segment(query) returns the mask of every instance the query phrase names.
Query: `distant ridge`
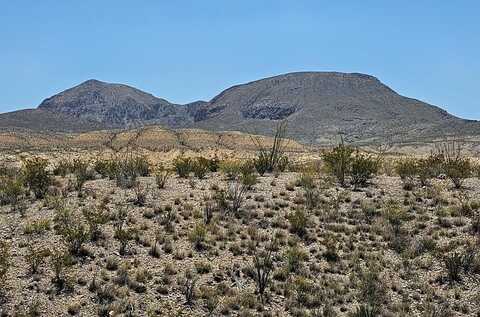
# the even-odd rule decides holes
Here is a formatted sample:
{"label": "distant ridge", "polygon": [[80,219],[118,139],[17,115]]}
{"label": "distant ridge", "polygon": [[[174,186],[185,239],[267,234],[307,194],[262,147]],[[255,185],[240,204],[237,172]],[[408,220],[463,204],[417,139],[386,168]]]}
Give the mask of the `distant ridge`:
{"label": "distant ridge", "polygon": [[470,135],[480,135],[480,122],[458,118],[437,107],[418,100],[402,96],[373,76],[357,73],[321,72],[297,72],[272,77],[234,86],[225,90],[208,102],[199,101],[184,105],[177,105],[127,85],[106,83],[96,80],[89,80],[44,100],[36,110],[28,110],[0,115],[0,128],[9,129],[17,127],[28,128],[35,131],[48,130],[54,128],[58,131],[70,131],[137,127],[147,125],[159,125],[171,128],[198,128],[216,131],[238,131],[257,134],[270,135],[280,120],[289,120],[289,136],[301,142],[321,144],[329,142],[341,132],[350,142],[397,142],[434,139],[447,135],[465,136]]}

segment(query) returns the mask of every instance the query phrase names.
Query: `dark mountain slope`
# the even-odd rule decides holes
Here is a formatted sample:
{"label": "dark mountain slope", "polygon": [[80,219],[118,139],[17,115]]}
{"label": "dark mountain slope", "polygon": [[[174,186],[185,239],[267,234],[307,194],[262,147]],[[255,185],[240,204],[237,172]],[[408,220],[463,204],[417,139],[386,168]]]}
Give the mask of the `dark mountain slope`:
{"label": "dark mountain slope", "polygon": [[[231,87],[208,102],[199,101],[184,105],[177,105],[129,86],[120,84],[111,84],[95,80],[90,80],[62,92],[43,101],[36,111],[31,110],[0,115],[0,128],[22,127],[38,131],[48,129],[71,131],[105,128],[125,128],[156,124],[172,128],[197,128],[220,131],[225,130],[246,132],[255,134],[272,135],[279,120],[289,120],[289,137],[303,142],[322,143],[329,142],[341,132],[350,141],[369,142],[390,140],[397,142],[406,141],[429,140],[447,135],[480,135],[480,123],[458,118],[435,106],[413,99],[401,96],[372,76],[355,73],[317,72],[299,72],[281,75]],[[59,117],[53,118],[53,112]]]}
{"label": "dark mountain slope", "polygon": [[344,133],[350,140],[367,140],[393,138],[397,140],[435,137],[447,134],[480,134],[480,124],[455,117],[439,108],[414,99],[403,97],[372,76],[354,73],[350,74],[330,72],[302,72],[287,74],[264,79],[241,85],[235,86],[224,91],[198,110],[200,119],[196,123],[196,127],[218,130],[237,130],[262,134],[270,134],[278,120],[285,119],[289,120],[289,130],[292,137],[301,141],[319,143],[340,133]]}
{"label": "dark mountain slope", "polygon": [[17,129],[37,131],[69,132],[80,132],[96,130],[100,130],[104,128],[102,124],[84,119],[75,118],[61,113],[38,109],[27,109],[1,114],[0,115],[0,129]]}
{"label": "dark mountain slope", "polygon": [[126,85],[105,83],[97,80],[89,80],[81,84],[44,100],[37,108],[62,113],[74,117],[83,118],[101,123],[107,127],[130,127],[147,124],[161,124],[174,127],[186,124],[184,120],[187,116],[185,107],[172,104],[165,100]]}

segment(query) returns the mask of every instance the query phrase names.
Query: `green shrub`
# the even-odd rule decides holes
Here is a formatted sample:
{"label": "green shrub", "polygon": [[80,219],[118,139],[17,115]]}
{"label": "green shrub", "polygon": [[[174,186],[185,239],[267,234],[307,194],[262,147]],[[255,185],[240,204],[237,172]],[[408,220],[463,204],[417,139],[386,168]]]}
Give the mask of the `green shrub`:
{"label": "green shrub", "polygon": [[74,175],[76,176],[75,188],[77,191],[81,191],[85,182],[94,179],[94,177],[93,170],[89,169],[89,162],[87,161],[83,161],[79,159],[75,159],[72,166]]}
{"label": "green shrub", "polygon": [[23,171],[22,171],[24,183],[34,194],[37,199],[43,198],[47,192],[48,188],[52,183],[52,178],[48,173],[46,169],[48,165],[48,161],[44,159],[37,157],[29,159],[24,162]]}
{"label": "green shrub", "polygon": [[352,159],[351,168],[352,184],[356,187],[362,187],[366,186],[368,181],[373,178],[378,171],[379,167],[379,161],[375,158],[370,155],[363,154],[358,151],[355,154]]}
{"label": "green shrub", "polygon": [[422,186],[427,186],[430,184],[430,180],[434,177],[440,174],[441,167],[438,163],[436,157],[431,155],[427,158],[418,159],[416,162],[416,173],[419,179]]}
{"label": "green shrub", "polygon": [[241,179],[240,179],[242,184],[246,186],[247,189],[251,190],[256,183],[258,182],[257,175],[252,173],[250,174],[242,174]]}
{"label": "green shrub", "polygon": [[462,187],[464,180],[472,175],[472,166],[471,162],[469,158],[457,158],[459,159],[445,161],[444,166],[445,173],[448,178],[453,182],[454,186],[458,189]]}
{"label": "green shrub", "polygon": [[65,252],[65,251],[60,249],[56,249],[51,252],[50,258],[50,262],[52,269],[54,273],[54,277],[53,281],[59,289],[63,289],[65,285],[65,270],[68,266],[72,264],[72,259],[69,253]]}
{"label": "green shrub", "polygon": [[190,231],[189,238],[190,240],[196,249],[202,249],[205,245],[207,235],[207,231],[206,226],[202,223],[197,223],[191,232]]}
{"label": "green shrub", "polygon": [[194,160],[193,160],[191,168],[194,174],[194,176],[202,180],[205,176],[210,170],[210,162],[209,160],[202,157],[198,157]]}
{"label": "green shrub", "polygon": [[115,168],[115,174],[117,186],[124,188],[131,188],[135,186],[137,177],[142,176],[148,176],[150,172],[150,166],[148,161],[145,157],[141,156],[126,155],[126,157],[117,161]]}
{"label": "green shrub", "polygon": [[305,205],[307,209],[312,210],[316,208],[320,203],[321,199],[319,190],[313,187],[309,187],[305,189],[304,195],[305,201]]}
{"label": "green shrub", "polygon": [[252,189],[253,187],[257,182],[257,176],[255,172],[254,162],[252,161],[247,161],[240,165],[240,174],[241,172],[240,179],[241,183],[247,187],[247,189]]}
{"label": "green shrub", "polygon": [[313,172],[309,171],[302,171],[302,172],[299,177],[295,182],[296,187],[297,186],[300,186],[305,189],[305,190],[310,189],[315,187],[315,183],[314,176]]}
{"label": "green shrub", "polygon": [[302,209],[296,209],[296,210],[288,215],[288,219],[290,223],[291,231],[299,235],[299,236],[303,236],[306,232],[308,222],[308,218],[306,212]]}
{"label": "green shrub", "polygon": [[105,211],[100,208],[92,207],[82,209],[82,213],[88,225],[89,232],[89,236],[92,241],[96,241],[102,235],[100,226],[108,222],[108,215]]}
{"label": "green shrub", "polygon": [[82,244],[87,241],[89,236],[86,228],[77,217],[73,214],[71,210],[65,207],[57,210],[54,218],[54,228],[57,234],[61,236],[67,245],[69,250],[72,254],[79,255]]}
{"label": "green shrub", "polygon": [[217,155],[215,154],[213,158],[209,160],[208,159],[208,164],[210,172],[217,172],[219,168],[220,162]]}
{"label": "green shrub", "polygon": [[374,317],[379,316],[378,310],[369,306],[370,305],[360,305],[360,306],[356,308],[356,310],[348,315],[348,316],[353,317]]}
{"label": "green shrub", "polygon": [[296,246],[291,246],[287,251],[285,255],[286,260],[287,264],[287,272],[298,273],[299,269],[304,261],[308,259],[308,253],[304,250]]}
{"label": "green shrub", "polygon": [[175,170],[179,177],[183,178],[187,178],[193,170],[193,162],[191,158],[185,157],[177,157],[173,162]]}
{"label": "green shrub", "polygon": [[225,174],[228,179],[231,180],[238,178],[241,173],[242,169],[242,164],[240,161],[232,160],[226,160],[221,162],[220,161],[219,167],[220,171]]}
{"label": "green shrub", "polygon": [[160,189],[164,189],[167,182],[170,177],[172,172],[169,170],[162,167],[160,167],[155,173],[155,180],[158,188]]}
{"label": "green shrub", "polygon": [[398,233],[400,230],[400,228],[404,221],[407,217],[407,214],[404,208],[402,208],[398,202],[394,200],[389,200],[384,204],[383,209],[383,216],[390,224],[395,232]]}
{"label": "green shrub", "polygon": [[127,254],[127,249],[129,241],[133,240],[136,232],[134,228],[129,228],[117,227],[115,230],[114,234],[114,238],[118,240],[120,244],[119,251],[119,255],[123,255]]}
{"label": "green shrub", "polygon": [[55,166],[53,172],[54,175],[61,176],[65,177],[65,176],[73,171],[73,165],[71,161],[67,159],[61,159]]}
{"label": "green shrub", "polygon": [[346,186],[346,176],[350,173],[351,169],[352,161],[353,160],[352,156],[355,150],[349,146],[344,143],[342,137],[341,143],[330,151],[325,152],[323,155],[323,159],[325,163],[328,170],[336,177],[338,181],[342,186]]}
{"label": "green shrub", "polygon": [[432,153],[437,157],[438,162],[441,162],[442,172],[452,181],[454,185],[457,189],[461,188],[464,180],[472,175],[473,169],[473,165],[470,159],[462,154],[461,144],[454,140],[452,141],[446,141],[439,144],[436,144],[435,149]]}
{"label": "green shrub", "polygon": [[25,257],[26,261],[28,264],[30,268],[31,273],[34,274],[38,273],[38,270],[40,266],[44,263],[46,258],[51,255],[50,254],[50,250],[45,248],[39,247],[33,246],[35,245],[30,245],[28,249],[28,252]]}
{"label": "green shrub", "polygon": [[447,270],[448,276],[449,283],[458,282],[461,280],[460,272],[461,273],[463,266],[463,260],[462,256],[458,253],[454,253],[449,255],[445,256],[444,260],[444,264]]}
{"label": "green shrub", "polygon": [[107,178],[114,179],[116,176],[117,170],[118,168],[116,160],[97,159],[94,164],[94,170],[98,173],[104,177],[109,177]]}
{"label": "green shrub", "polygon": [[3,176],[4,177],[0,177],[0,205],[7,204],[14,206],[16,206],[24,192],[25,192],[22,181],[20,179]]}
{"label": "green shrub", "polygon": [[415,178],[417,175],[418,170],[417,161],[413,158],[404,158],[395,163],[395,168],[396,172],[400,177],[403,183],[404,190],[409,190],[413,189],[415,182]]}

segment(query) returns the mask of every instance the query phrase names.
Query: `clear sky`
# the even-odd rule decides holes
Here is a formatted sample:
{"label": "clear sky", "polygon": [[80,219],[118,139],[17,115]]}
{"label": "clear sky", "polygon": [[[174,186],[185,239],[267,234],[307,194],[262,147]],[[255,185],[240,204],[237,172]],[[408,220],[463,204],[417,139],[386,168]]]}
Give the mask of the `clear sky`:
{"label": "clear sky", "polygon": [[441,107],[456,115],[472,119],[480,119],[480,104],[478,94],[480,79],[480,1],[363,1],[243,0],[152,1],[92,0],[71,1],[29,0],[0,0],[0,112],[35,107],[45,98],[90,78],[111,82],[126,83],[176,103],[185,103],[201,99],[208,100],[231,85],[292,71],[325,71],[360,72],[373,75],[401,94],[423,100]]}

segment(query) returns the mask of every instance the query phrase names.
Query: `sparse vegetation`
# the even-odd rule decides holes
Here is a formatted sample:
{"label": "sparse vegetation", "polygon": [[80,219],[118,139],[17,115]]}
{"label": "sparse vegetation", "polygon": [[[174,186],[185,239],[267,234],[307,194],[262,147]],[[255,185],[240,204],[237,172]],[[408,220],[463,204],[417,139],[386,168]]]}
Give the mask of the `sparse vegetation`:
{"label": "sparse vegetation", "polygon": [[[43,315],[149,315],[154,316],[187,314],[193,316],[239,315],[318,316],[410,316],[440,314],[475,316],[474,295],[480,271],[480,256],[475,242],[480,233],[480,210],[478,179],[474,173],[447,173],[448,158],[438,149],[423,157],[373,154],[342,143],[324,155],[314,152],[287,153],[282,144],[278,155],[290,157],[288,172],[278,165],[259,176],[259,151],[235,153],[216,150],[212,160],[212,150],[195,150],[189,142],[181,152],[146,154],[148,150],[108,152],[94,157],[83,153],[74,159],[38,154],[49,158],[29,167],[0,169],[0,303],[11,316],[31,309]],[[463,155],[450,161],[462,170],[462,159],[468,158],[472,167],[477,159]],[[43,200],[33,199],[27,194],[42,186]],[[456,174],[461,185],[457,190],[453,178]],[[39,305],[32,300],[36,296],[40,298]],[[270,145],[263,152],[271,155]],[[26,182],[26,175],[35,181]]]}

